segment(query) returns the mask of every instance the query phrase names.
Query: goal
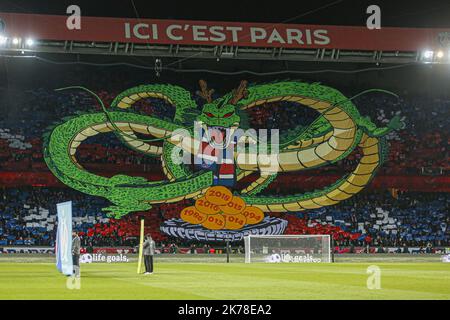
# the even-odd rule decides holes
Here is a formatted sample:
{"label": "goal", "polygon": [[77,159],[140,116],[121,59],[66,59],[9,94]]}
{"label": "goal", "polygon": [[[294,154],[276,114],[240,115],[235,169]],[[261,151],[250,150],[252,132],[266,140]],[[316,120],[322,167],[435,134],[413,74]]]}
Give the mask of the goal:
{"label": "goal", "polygon": [[330,235],[249,235],[244,238],[245,246],[245,263],[263,262],[270,263],[327,263],[331,262]]}

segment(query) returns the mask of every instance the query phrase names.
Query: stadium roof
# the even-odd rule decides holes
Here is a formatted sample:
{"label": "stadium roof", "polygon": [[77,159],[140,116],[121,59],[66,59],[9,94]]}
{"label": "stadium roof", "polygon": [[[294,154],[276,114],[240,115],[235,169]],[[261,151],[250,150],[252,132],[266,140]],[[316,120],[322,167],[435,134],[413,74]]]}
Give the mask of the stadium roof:
{"label": "stadium roof", "polygon": [[[382,29],[370,32],[365,26],[367,16],[366,9],[373,1],[359,0],[322,0],[305,2],[261,1],[256,2],[240,1],[207,2],[201,1],[148,1],[134,0],[115,2],[112,6],[110,1],[48,1],[44,7],[41,2],[20,0],[3,0],[0,5],[0,19],[7,12],[31,14],[31,16],[17,16],[6,23],[11,26],[57,34],[56,37],[41,37],[37,35],[33,38],[23,35],[15,41],[12,35],[2,49],[0,37],[0,54],[7,57],[30,57],[68,62],[88,61],[94,63],[124,61],[145,61],[147,67],[153,68],[156,59],[163,58],[163,68],[182,68],[188,64],[197,69],[209,66],[216,61],[233,61],[237,67],[239,59],[251,69],[260,61],[270,61],[264,69],[273,70],[289,69],[299,62],[326,62],[330,67],[334,63],[384,65],[389,64],[450,63],[450,50],[447,45],[450,40],[450,2],[431,0],[419,3],[408,1],[378,1],[382,11]],[[153,19],[165,19],[155,23],[162,34],[167,32],[167,25],[196,20],[207,25],[206,21],[215,21],[213,25],[229,25],[235,23],[249,22],[249,26],[277,28],[284,32],[287,25],[303,32],[302,41],[307,42],[305,29],[314,30],[325,24],[331,44],[321,45],[304,45],[268,44],[269,35],[261,42],[255,44],[226,42],[217,44],[176,41],[168,42],[136,39],[133,27],[141,23],[147,23],[151,29]],[[65,19],[67,6],[75,3],[81,7],[82,15],[95,28],[82,31],[75,37],[60,35],[53,27],[45,28],[46,16],[41,21],[44,28],[38,28],[33,22],[38,15],[57,15]],[[100,37],[96,39],[95,31],[104,21],[120,21],[99,28]],[[127,22],[132,39],[121,39]],[[104,20],[96,20],[89,17],[102,17],[111,17]],[[137,31],[145,34],[146,30],[142,28]],[[176,36],[179,29],[173,29]],[[405,26],[409,29],[397,29]]]}
{"label": "stadium roof", "polygon": [[352,26],[364,26],[367,18],[366,9],[369,5],[376,4],[380,6],[382,11],[382,25],[389,27],[450,28],[450,2],[446,0],[413,1],[409,0],[316,0],[304,1],[280,0],[238,1],[234,0],[216,1],[197,0],[193,1],[172,0],[164,1],[132,0],[113,1],[107,0],[69,0],[47,1],[23,0],[1,0],[0,5],[0,12],[7,12],[64,15],[69,5],[76,4],[81,7],[83,15],[88,16],[140,18],[192,20],[254,22],[337,25]]}

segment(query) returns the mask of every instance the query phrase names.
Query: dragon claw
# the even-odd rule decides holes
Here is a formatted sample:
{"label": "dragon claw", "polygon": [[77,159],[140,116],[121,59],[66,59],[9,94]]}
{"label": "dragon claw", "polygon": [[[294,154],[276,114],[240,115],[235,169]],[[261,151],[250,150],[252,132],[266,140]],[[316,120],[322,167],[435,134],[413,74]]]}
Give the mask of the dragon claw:
{"label": "dragon claw", "polygon": [[119,219],[124,216],[132,212],[141,211],[145,211],[150,210],[152,206],[150,204],[146,203],[138,203],[135,205],[116,205],[106,207],[101,210],[106,212],[108,217],[114,217],[115,219]]}
{"label": "dragon claw", "polygon": [[404,129],[406,126],[406,124],[401,120],[400,116],[396,115],[390,121],[387,126],[391,129],[394,130]]}

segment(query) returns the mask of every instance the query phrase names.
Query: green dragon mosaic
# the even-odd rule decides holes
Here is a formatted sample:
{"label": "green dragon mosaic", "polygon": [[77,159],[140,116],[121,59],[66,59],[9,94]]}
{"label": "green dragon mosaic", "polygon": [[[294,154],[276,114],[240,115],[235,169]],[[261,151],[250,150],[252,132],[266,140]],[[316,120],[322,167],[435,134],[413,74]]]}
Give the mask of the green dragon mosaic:
{"label": "green dragon mosaic", "polygon": [[[388,152],[386,134],[405,125],[395,116],[386,127],[379,128],[367,117],[362,117],[351,100],[335,89],[316,83],[311,84],[297,81],[287,81],[249,86],[243,80],[239,88],[217,99],[212,99],[212,91],[207,88],[206,82],[200,81],[200,94],[206,101],[200,113],[190,92],[178,86],[167,84],[142,85],[126,90],[116,97],[109,108],[100,112],[77,115],[58,125],[45,135],[44,156],[48,167],[59,180],[68,186],[84,193],[108,199],[113,205],[103,209],[110,215],[119,218],[132,212],[149,210],[153,204],[168,203],[201,197],[213,183],[214,176],[211,170],[192,171],[188,165],[174,161],[171,155],[175,152],[194,152],[195,138],[183,137],[173,133],[183,129],[193,135],[193,120],[201,121],[207,129],[211,127],[223,129],[248,129],[246,122],[247,110],[268,103],[282,101],[313,109],[319,113],[317,119],[307,127],[298,127],[294,130],[280,133],[279,152],[269,171],[263,154],[255,154],[256,162],[245,161],[245,154],[234,153],[236,182],[253,173],[259,176],[255,181],[241,190],[233,190],[249,205],[257,207],[266,212],[278,212],[299,211],[333,205],[350,197],[360,191],[370,182],[379,166],[386,160]],[[76,160],[77,149],[86,138],[113,131],[125,145],[134,150],[150,156],[159,156],[166,179],[159,181],[148,181],[142,177],[134,177],[121,174],[108,178],[88,172]],[[269,196],[259,195],[280,173],[312,169],[332,164],[348,156],[357,147],[361,153],[360,162],[354,170],[324,189],[300,194]],[[175,115],[171,121],[129,111],[131,106],[140,99],[160,98],[175,107]],[[137,134],[152,137],[148,139],[140,139]]]}

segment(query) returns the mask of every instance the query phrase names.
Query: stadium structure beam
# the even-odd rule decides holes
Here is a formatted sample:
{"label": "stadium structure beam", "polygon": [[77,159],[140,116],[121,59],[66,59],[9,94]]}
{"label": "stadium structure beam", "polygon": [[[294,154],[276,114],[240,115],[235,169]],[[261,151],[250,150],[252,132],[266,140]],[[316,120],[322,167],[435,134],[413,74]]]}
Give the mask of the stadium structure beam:
{"label": "stadium structure beam", "polygon": [[[228,46],[208,46],[139,44],[131,43],[107,42],[49,41],[35,41],[32,47],[4,46],[0,48],[0,54],[7,55],[17,55],[46,53],[59,54],[76,54],[121,56],[154,57],[189,58],[194,57],[198,59],[224,59],[257,60],[296,61],[308,61],[356,63],[400,63],[427,62],[422,59],[421,52],[413,51],[371,51],[336,49],[302,49],[280,48],[263,48]],[[427,61],[431,63],[444,63],[446,62]]]}

